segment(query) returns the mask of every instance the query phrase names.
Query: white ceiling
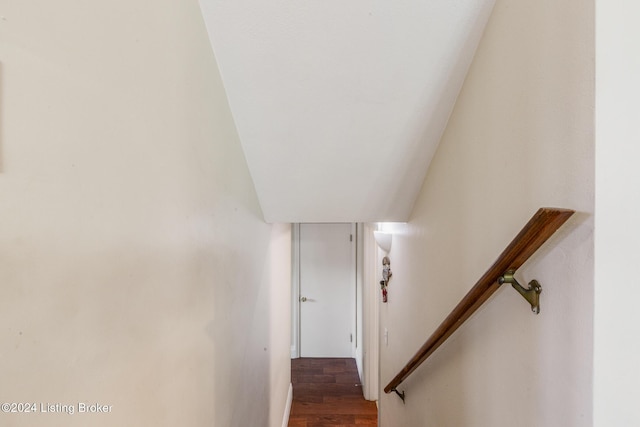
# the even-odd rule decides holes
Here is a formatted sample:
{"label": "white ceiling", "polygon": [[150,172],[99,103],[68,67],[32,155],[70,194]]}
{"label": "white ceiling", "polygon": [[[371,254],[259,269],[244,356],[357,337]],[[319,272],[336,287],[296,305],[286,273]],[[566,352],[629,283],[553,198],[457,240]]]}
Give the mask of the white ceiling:
{"label": "white ceiling", "polygon": [[342,222],[407,221],[491,11],[494,0],[427,0],[410,2],[350,0],[335,1],[283,0],[199,0],[241,142],[266,222]]}

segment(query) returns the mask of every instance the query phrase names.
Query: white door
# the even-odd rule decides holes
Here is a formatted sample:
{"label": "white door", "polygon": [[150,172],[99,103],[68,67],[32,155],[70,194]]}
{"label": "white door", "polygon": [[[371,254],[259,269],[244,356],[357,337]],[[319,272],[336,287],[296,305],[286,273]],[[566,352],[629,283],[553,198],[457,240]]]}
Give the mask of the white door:
{"label": "white door", "polygon": [[355,252],[351,249],[354,244],[351,237],[352,224],[300,224],[300,348],[302,357],[352,357],[353,328],[355,323]]}

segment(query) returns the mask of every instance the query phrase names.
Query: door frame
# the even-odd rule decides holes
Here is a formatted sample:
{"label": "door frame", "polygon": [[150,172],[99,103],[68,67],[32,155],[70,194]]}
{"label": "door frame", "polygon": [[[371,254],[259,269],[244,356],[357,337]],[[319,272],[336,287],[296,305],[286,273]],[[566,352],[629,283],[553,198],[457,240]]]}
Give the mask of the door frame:
{"label": "door frame", "polygon": [[382,258],[374,237],[374,232],[377,228],[376,224],[367,223],[362,226],[361,244],[362,260],[361,266],[362,270],[363,326],[363,351],[361,380],[365,399],[372,401],[379,401],[380,367],[379,357],[380,353],[380,288],[378,284],[381,277],[381,262]]}
{"label": "door frame", "polygon": [[292,268],[291,311],[292,315],[291,334],[291,359],[300,358],[300,271],[300,223],[294,223],[292,226],[292,240],[291,244],[292,250]]}
{"label": "door frame", "polygon": [[[355,327],[354,354],[357,363],[365,399],[373,401],[377,401],[379,397],[379,355],[380,349],[379,330],[379,288],[378,284],[380,274],[379,261],[382,259],[373,235],[378,225],[370,223],[356,223],[355,228],[355,246],[356,296]],[[292,296],[291,358],[300,358],[300,224],[295,222],[292,226]]]}
{"label": "door frame", "polygon": [[[292,228],[292,269],[291,310],[292,314],[291,341],[291,359],[301,357],[301,343],[300,288],[301,284],[300,275],[300,223],[293,223]],[[358,335],[363,336],[359,331],[362,327],[358,320],[358,296],[357,288],[358,268],[360,268],[357,258],[357,254],[360,250],[357,235],[357,223],[349,223],[351,226],[351,233],[353,241],[350,257],[352,261],[352,269],[354,276],[352,283],[353,287],[352,291],[355,304],[353,311],[352,325],[353,335],[351,346],[351,357],[356,358],[357,349],[361,344],[358,339]]]}

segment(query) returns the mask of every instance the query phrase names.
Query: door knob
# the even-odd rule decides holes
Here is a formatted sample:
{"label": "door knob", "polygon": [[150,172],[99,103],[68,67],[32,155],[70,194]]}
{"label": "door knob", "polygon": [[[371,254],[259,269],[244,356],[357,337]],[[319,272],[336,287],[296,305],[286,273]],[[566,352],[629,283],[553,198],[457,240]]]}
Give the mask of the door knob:
{"label": "door knob", "polygon": [[305,297],[300,297],[300,301],[302,302],[306,302],[307,300],[307,298]]}

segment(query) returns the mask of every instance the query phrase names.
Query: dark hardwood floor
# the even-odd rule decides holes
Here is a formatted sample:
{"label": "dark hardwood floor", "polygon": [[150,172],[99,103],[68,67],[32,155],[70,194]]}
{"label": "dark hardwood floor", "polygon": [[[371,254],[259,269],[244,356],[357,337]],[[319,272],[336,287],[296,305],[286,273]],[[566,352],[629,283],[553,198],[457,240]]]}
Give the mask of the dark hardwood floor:
{"label": "dark hardwood floor", "polygon": [[288,427],[350,427],[377,426],[377,408],[375,402],[366,401],[363,397],[361,384],[354,359],[301,358],[293,359],[291,364],[292,368],[293,400]]}

